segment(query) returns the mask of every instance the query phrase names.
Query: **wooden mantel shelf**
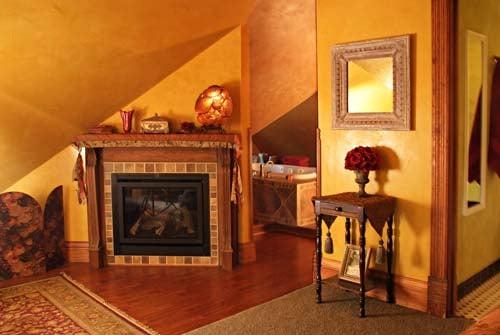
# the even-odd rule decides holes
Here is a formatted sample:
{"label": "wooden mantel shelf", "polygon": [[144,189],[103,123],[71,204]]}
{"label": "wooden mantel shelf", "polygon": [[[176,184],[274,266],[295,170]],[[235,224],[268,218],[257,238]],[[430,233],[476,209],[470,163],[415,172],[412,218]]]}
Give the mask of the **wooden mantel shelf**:
{"label": "wooden mantel shelf", "polygon": [[240,142],[239,135],[231,133],[217,134],[204,133],[200,134],[155,134],[133,133],[129,134],[119,133],[114,134],[83,134],[76,137],[73,143],[79,147],[94,148],[119,147],[180,147],[203,148],[223,148],[238,149]]}

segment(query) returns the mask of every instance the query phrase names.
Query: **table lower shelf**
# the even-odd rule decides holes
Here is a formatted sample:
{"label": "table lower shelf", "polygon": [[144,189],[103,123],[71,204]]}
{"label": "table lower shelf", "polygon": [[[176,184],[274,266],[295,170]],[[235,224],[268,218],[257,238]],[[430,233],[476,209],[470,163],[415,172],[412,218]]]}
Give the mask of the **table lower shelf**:
{"label": "table lower shelf", "polygon": [[[323,286],[324,285],[336,287],[343,290],[349,291],[355,293],[359,293],[360,289],[360,284],[339,279],[338,275],[335,275],[335,276],[322,281]],[[365,278],[365,293],[372,290],[376,288],[375,282],[369,278]]]}

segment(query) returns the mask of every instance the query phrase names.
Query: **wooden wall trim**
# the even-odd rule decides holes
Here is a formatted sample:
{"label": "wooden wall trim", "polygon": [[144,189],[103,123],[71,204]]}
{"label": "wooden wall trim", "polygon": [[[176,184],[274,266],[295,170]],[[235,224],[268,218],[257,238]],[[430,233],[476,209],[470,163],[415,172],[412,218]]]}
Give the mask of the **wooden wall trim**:
{"label": "wooden wall trim", "polygon": [[433,60],[432,75],[432,101],[433,105],[432,120],[432,183],[430,267],[430,275],[428,281],[428,312],[440,317],[446,317],[453,314],[454,268],[454,259],[456,238],[455,233],[455,202],[453,197],[455,193],[454,164],[454,132],[455,128],[454,111],[455,93],[454,89],[455,43],[455,0],[432,0],[432,56]]}
{"label": "wooden wall trim", "polygon": [[249,241],[251,242],[243,243],[239,243],[238,252],[239,250],[238,257],[238,263],[241,264],[247,264],[252,263],[256,261],[256,245],[254,241]]}
{"label": "wooden wall trim", "polygon": [[[425,312],[427,311],[427,282],[415,279],[397,275],[394,275],[394,285],[395,299],[397,304],[403,306],[413,309]],[[376,288],[368,292],[367,291],[367,296],[383,301],[386,301],[385,278],[385,272],[376,270],[370,270],[369,275],[376,279],[377,284]],[[322,278],[325,279],[338,273],[341,263],[335,260],[323,259],[322,262]]]}
{"label": "wooden wall trim", "polygon": [[466,280],[459,284],[457,284],[457,292],[456,296],[458,300],[462,298],[475,289],[500,272],[500,258],[494,262],[483,269]]}
{"label": "wooden wall trim", "polygon": [[97,170],[97,154],[95,149],[91,148],[86,148],[86,172],[87,194],[87,206],[89,245],[89,257],[91,266],[96,269],[102,267],[104,264],[104,258],[100,230],[99,205],[99,197],[98,184],[97,184],[99,177]]}
{"label": "wooden wall trim", "polygon": [[254,213],[253,206],[254,202],[253,181],[253,166],[252,168],[253,160],[253,134],[252,129],[251,127],[247,128],[248,138],[248,143],[249,150],[248,148],[249,162],[250,166],[249,171],[248,185],[249,189],[249,204],[248,202],[249,210],[249,221],[252,228],[251,234],[252,236],[254,232],[255,234],[254,227]]}
{"label": "wooden wall trim", "polygon": [[321,165],[321,149],[322,151],[321,144],[321,129],[317,127],[316,132],[316,165],[317,179],[316,177],[317,185],[316,195],[321,197],[321,191],[322,187],[321,182],[321,170],[322,172]]}
{"label": "wooden wall trim", "polygon": [[218,220],[220,221],[219,228],[219,251],[221,254],[219,258],[220,260],[222,269],[230,271],[233,269],[233,251],[231,239],[232,235],[231,210],[230,190],[231,190],[230,180],[231,162],[231,153],[229,150],[218,148],[217,152],[218,168],[217,166],[218,200]]}
{"label": "wooden wall trim", "polygon": [[67,259],[69,263],[89,263],[89,243],[82,241],[67,241],[66,244],[67,255]]}

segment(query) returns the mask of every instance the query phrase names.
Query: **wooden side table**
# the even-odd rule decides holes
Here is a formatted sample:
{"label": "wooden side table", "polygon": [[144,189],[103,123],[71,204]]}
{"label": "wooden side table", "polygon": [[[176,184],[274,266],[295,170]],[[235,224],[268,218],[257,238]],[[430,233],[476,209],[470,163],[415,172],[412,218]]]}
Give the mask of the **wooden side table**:
{"label": "wooden side table", "polygon": [[345,217],[345,240],[347,244],[351,243],[351,219],[356,219],[359,223],[359,233],[360,259],[359,263],[360,281],[359,295],[360,299],[359,317],[364,317],[366,313],[365,310],[365,294],[366,290],[365,269],[365,264],[366,252],[365,248],[366,240],[365,236],[367,220],[377,232],[382,236],[383,228],[387,222],[387,272],[386,285],[387,303],[394,303],[392,264],[393,252],[393,217],[395,209],[395,198],[383,195],[369,195],[366,197],[358,197],[356,193],[347,192],[333,195],[314,197],[312,199],[315,208],[316,222],[316,297],[317,303],[322,303],[322,298],[321,294],[322,288],[321,268],[322,258],[322,222],[325,222],[329,230],[338,216]]}

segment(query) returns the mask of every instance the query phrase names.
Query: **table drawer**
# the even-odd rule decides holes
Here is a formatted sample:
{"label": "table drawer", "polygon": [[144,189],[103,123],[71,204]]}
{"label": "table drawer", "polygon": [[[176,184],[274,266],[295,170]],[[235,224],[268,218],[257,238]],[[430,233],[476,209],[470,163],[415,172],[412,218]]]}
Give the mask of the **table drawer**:
{"label": "table drawer", "polygon": [[330,215],[335,216],[340,216],[357,218],[361,218],[363,215],[363,208],[361,207],[351,205],[342,203],[322,203],[318,206],[320,206],[320,214]]}

